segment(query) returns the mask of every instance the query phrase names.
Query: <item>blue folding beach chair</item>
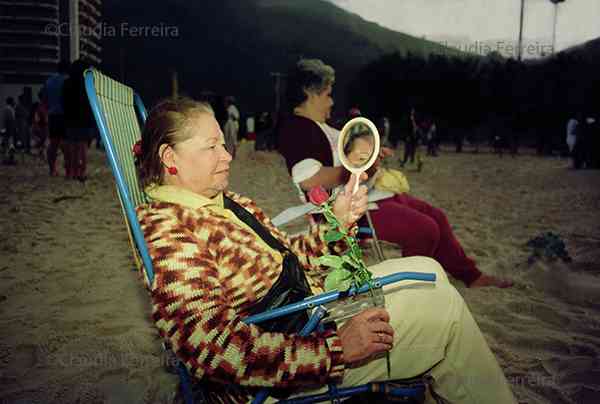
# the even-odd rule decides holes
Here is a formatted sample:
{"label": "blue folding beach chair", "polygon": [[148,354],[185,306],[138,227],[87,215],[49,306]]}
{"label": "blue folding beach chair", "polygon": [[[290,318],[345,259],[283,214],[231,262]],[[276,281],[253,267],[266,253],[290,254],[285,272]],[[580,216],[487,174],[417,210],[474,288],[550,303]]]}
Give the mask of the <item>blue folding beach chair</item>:
{"label": "blue folding beach chair", "polygon": [[[146,110],[139,96],[130,88],[102,74],[93,68],[84,73],[87,94],[106,150],[107,157],[115,179],[119,197],[139,268],[143,265],[144,273],[149,285],[153,284],[154,274],[152,262],[135,211],[135,207],[147,202],[138,180],[133,159],[132,147],[141,137],[141,128],[147,117]],[[308,335],[322,325],[322,320],[329,321],[353,314],[369,306],[382,304],[383,296],[381,289],[386,284],[408,279],[435,282],[435,274],[406,272],[391,275],[374,280],[374,291],[367,286],[358,290],[351,290],[342,300],[339,292],[330,292],[308,298],[303,301],[271,311],[248,317],[244,321],[249,324],[256,324],[302,310],[310,310],[309,320],[300,333]],[[423,400],[427,381],[425,377],[405,383],[395,383],[379,382],[348,388],[337,389],[333,384],[327,393],[280,401],[282,403],[309,403],[327,401],[337,401],[363,393],[384,393],[396,400]],[[177,369],[180,379],[183,398],[186,404],[198,403],[198,394],[192,387],[191,377],[183,363],[178,361]],[[268,396],[270,390],[266,389],[259,393],[253,402],[262,403]]]}

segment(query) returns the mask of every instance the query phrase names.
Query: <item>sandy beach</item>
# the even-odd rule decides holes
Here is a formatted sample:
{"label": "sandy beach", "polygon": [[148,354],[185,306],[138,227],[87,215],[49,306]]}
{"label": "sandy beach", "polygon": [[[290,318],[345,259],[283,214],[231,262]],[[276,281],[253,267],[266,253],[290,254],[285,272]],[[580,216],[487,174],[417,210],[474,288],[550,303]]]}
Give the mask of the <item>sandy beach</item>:
{"label": "sandy beach", "polygon": [[[136,271],[112,178],[103,153],[90,148],[89,179],[85,184],[48,176],[45,163],[29,155],[18,166],[0,166],[0,205],[4,213],[0,218],[0,375],[0,403],[170,403],[178,380],[165,370],[158,334],[150,320],[150,300]],[[525,148],[517,158],[495,156],[488,152],[456,154],[448,147],[436,158],[427,159],[421,173],[409,166],[404,172],[410,180],[412,194],[444,209],[467,253],[475,258],[483,272],[514,278],[515,286],[509,289],[466,289],[461,283],[453,282],[471,309],[521,403],[562,403],[593,404],[600,403],[600,170],[573,171],[567,158],[539,157]],[[232,165],[230,189],[255,199],[272,216],[299,202],[288,176],[282,158],[276,153],[254,152],[251,143],[242,143]],[[529,250],[525,245],[529,239],[550,231],[562,237],[573,260],[569,263],[540,259],[528,265]],[[286,228],[293,233],[303,229],[307,223],[301,219]],[[384,247],[387,257],[401,256],[398,248],[388,244]]]}

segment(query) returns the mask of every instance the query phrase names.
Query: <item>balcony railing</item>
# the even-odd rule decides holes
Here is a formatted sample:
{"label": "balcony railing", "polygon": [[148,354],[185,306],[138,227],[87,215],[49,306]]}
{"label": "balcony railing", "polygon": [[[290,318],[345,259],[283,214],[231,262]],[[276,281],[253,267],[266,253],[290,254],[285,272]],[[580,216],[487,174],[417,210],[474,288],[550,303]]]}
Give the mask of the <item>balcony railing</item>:
{"label": "balcony railing", "polygon": [[[3,76],[6,83],[16,81],[15,77],[29,77],[31,82],[37,82],[46,78],[55,72],[57,63],[60,61],[58,56],[51,58],[44,57],[36,58],[22,58],[0,59],[0,74],[4,75]],[[13,78],[8,78],[13,75]]]}
{"label": "balcony railing", "polygon": [[47,32],[42,30],[22,29],[8,29],[0,28],[0,41],[3,38],[9,37],[26,39],[38,37],[40,38],[55,37],[59,34],[55,32]]}
{"label": "balcony railing", "polygon": [[23,47],[5,47],[3,44],[0,48],[0,59],[4,61],[16,60],[20,60],[23,58],[27,58],[39,60],[40,59],[51,59],[58,58],[59,54],[59,48],[55,47],[39,46],[34,48],[30,47],[25,48]]}
{"label": "balcony railing", "polygon": [[80,40],[84,45],[94,49],[94,51],[99,52],[101,52],[101,46],[95,41],[91,40],[87,37],[82,36],[81,35]]}
{"label": "balcony railing", "polygon": [[58,43],[54,44],[42,44],[36,43],[38,44],[28,43],[17,43],[19,42],[12,43],[4,42],[4,41],[0,43],[0,49],[4,48],[5,49],[41,49],[54,50],[58,51],[59,47]]}
{"label": "balcony railing", "polygon": [[58,17],[40,16],[18,16],[0,15],[0,21],[3,25],[9,23],[17,24],[28,23],[55,23],[58,21]]}
{"label": "balcony railing", "polygon": [[97,55],[93,53],[85,51],[86,50],[81,50],[80,53],[81,57],[87,60],[89,60],[95,63],[96,64],[100,64],[101,62],[101,58]]}
{"label": "balcony railing", "polygon": [[21,71],[17,71],[9,69],[8,70],[4,70],[0,68],[0,74],[3,78],[3,83],[8,84],[28,85],[43,84],[47,79],[51,75],[55,74],[58,61],[52,65],[49,65],[47,69],[43,72],[31,73]]}
{"label": "balcony railing", "polygon": [[80,13],[80,24],[83,20],[86,21],[87,21],[88,25],[90,25],[95,26],[99,24],[99,20],[92,15],[90,14],[84,13]]}
{"label": "balcony railing", "polygon": [[83,12],[85,13],[87,11],[88,13],[99,17],[101,14],[99,6],[95,4],[94,4],[88,0],[80,0],[80,13]]}
{"label": "balcony railing", "polygon": [[51,1],[53,0],[41,0],[36,2],[28,1],[20,1],[0,0],[0,7],[4,6],[8,7],[23,8],[42,8],[53,9],[58,11],[59,9],[58,0]]}

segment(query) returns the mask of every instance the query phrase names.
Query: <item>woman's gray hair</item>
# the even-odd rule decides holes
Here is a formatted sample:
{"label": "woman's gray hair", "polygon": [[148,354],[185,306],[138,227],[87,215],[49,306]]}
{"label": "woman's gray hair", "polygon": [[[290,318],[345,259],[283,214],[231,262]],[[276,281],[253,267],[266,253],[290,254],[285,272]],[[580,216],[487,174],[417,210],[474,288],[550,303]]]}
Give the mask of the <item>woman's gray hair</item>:
{"label": "woman's gray hair", "polygon": [[307,97],[306,92],[319,93],[323,92],[329,85],[333,85],[335,78],[335,71],[332,66],[327,65],[318,59],[301,59],[296,64],[288,76],[288,81],[286,94],[289,105],[292,109],[298,107],[306,101]]}

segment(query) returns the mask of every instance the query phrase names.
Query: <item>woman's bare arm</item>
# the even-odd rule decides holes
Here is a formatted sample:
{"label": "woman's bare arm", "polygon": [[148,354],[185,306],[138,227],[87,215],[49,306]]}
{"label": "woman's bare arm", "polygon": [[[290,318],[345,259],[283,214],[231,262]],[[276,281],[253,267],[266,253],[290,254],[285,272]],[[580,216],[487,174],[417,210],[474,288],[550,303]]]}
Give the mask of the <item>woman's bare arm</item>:
{"label": "woman's bare arm", "polygon": [[299,183],[301,189],[307,191],[316,186],[322,186],[327,189],[331,189],[346,183],[348,181],[350,173],[344,168],[342,166],[336,167],[322,166],[315,175]]}

